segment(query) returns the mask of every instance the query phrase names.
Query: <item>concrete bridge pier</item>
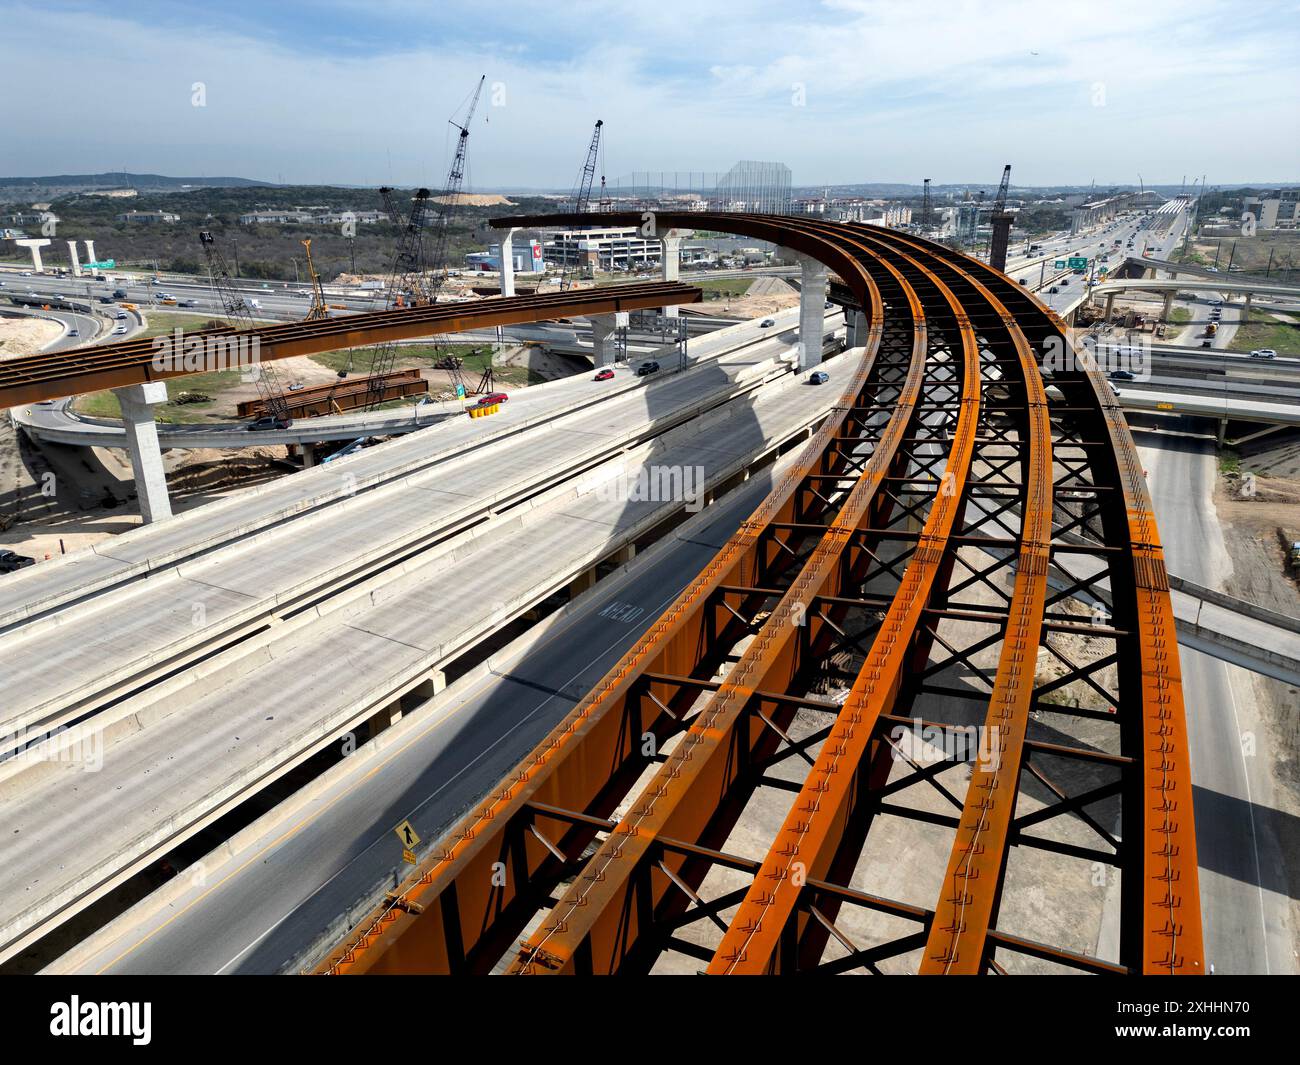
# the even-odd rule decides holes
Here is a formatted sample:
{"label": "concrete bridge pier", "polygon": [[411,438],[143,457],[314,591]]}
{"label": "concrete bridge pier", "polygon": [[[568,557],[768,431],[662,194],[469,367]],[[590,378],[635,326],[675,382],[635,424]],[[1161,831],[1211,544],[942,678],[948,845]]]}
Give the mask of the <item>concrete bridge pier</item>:
{"label": "concrete bridge pier", "polygon": [[1172,289],[1165,293],[1160,317],[1160,321],[1165,322],[1169,322],[1173,306],[1177,291]]}
{"label": "concrete bridge pier", "polygon": [[844,312],[846,321],[846,344],[848,348],[859,347],[865,345],[868,332],[867,318],[864,311],[845,308]]}
{"label": "concrete bridge pier", "polygon": [[501,295],[505,297],[513,297],[515,293],[515,282],[513,252],[513,247],[512,243],[514,234],[518,232],[518,228],[509,228],[504,231],[500,244],[501,254]]}
{"label": "concrete bridge pier", "polygon": [[1244,302],[1240,318],[1240,324],[1247,324],[1249,321],[1249,317],[1253,295],[1253,293],[1246,293]]}
{"label": "concrete bridge pier", "polygon": [[165,382],[155,381],[113,390],[119,401],[133,472],[140,513],[144,524],[163,520],[172,516],[156,425],[152,409],[154,405],[168,400]]}
{"label": "concrete bridge pier", "polygon": [[1115,293],[1107,293],[1105,298],[1104,311],[1104,318],[1107,323],[1111,322],[1115,297]]}
{"label": "concrete bridge pier", "polygon": [[[680,251],[682,238],[677,230],[671,230],[660,238],[662,246],[661,263],[661,280],[665,282],[678,282],[680,275]],[[666,317],[677,317],[679,312],[677,305],[663,307],[662,314]]]}
{"label": "concrete bridge pier", "polygon": [[73,276],[78,277],[82,276],[82,272],[77,249],[77,240],[69,240],[67,242]]}
{"label": "concrete bridge pier", "polygon": [[629,322],[628,312],[617,312],[613,314],[589,316],[591,327],[596,366],[614,366],[618,356],[617,331],[621,328],[625,330]]}
{"label": "concrete bridge pier", "polygon": [[798,370],[802,372],[819,364],[822,360],[822,353],[828,270],[825,265],[812,258],[790,249],[783,248],[780,253],[782,258],[794,260],[800,266],[801,272],[798,342]]}
{"label": "concrete bridge pier", "polygon": [[51,244],[50,239],[40,238],[15,239],[14,243],[18,246],[27,248],[32,256],[33,270],[38,273],[43,271],[43,263],[40,249]]}

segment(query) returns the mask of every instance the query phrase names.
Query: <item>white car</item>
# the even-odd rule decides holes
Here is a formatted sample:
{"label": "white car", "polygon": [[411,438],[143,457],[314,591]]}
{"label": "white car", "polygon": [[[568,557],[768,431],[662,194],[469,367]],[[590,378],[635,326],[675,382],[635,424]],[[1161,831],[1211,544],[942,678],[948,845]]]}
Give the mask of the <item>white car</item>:
{"label": "white car", "polygon": [[1269,359],[1275,359],[1277,355],[1275,349],[1255,349],[1250,352],[1250,357],[1254,358]]}

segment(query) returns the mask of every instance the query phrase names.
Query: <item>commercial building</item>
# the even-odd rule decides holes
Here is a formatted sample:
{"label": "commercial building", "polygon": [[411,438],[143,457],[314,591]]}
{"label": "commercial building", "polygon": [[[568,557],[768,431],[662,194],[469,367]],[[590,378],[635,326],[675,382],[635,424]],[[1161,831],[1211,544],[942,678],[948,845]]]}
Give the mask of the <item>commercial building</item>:
{"label": "commercial building", "polygon": [[[578,230],[560,230],[548,232],[544,239],[544,258],[560,267],[573,266],[594,272],[645,268],[660,263],[663,247],[659,239],[642,236],[637,227],[612,227]],[[683,243],[680,250],[680,261],[693,262],[709,257],[707,249],[700,245],[688,245]]]}
{"label": "commercial building", "polygon": [[179,214],[157,210],[155,211],[132,211],[119,214],[115,217],[117,222],[131,224],[168,224],[178,222],[180,218]]}
{"label": "commercial building", "polygon": [[[544,272],[545,264],[542,243],[538,240],[532,239],[525,242],[516,242],[513,247],[512,260],[515,273]],[[486,252],[475,252],[467,255],[467,263],[471,271],[499,273],[502,269],[501,244],[490,244]]]}
{"label": "commercial building", "polygon": [[1300,188],[1287,188],[1257,197],[1247,197],[1243,204],[1243,212],[1253,214],[1256,219],[1257,229],[1295,229],[1300,223]]}

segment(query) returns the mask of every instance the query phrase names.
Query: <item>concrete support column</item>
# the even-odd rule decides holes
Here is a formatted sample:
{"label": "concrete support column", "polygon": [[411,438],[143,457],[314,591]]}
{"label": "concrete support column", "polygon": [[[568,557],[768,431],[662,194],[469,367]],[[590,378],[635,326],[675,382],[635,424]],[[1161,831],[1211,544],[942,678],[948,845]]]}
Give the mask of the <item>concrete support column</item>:
{"label": "concrete support column", "polygon": [[94,244],[94,240],[84,240],[83,242],[86,248],[87,262],[94,262],[98,261],[96,257]]}
{"label": "concrete support column", "polygon": [[[681,237],[676,230],[671,230],[661,238],[662,249],[661,260],[661,280],[665,282],[675,282],[679,280],[680,274],[680,257]],[[665,317],[678,317],[678,307],[675,305],[663,307],[662,312]]]}
{"label": "concrete support column", "polygon": [[1170,318],[1176,293],[1176,290],[1170,290],[1165,294],[1160,319],[1163,322],[1168,322]]}
{"label": "concrete support column", "polygon": [[614,561],[620,565],[629,563],[635,558],[636,552],[636,545],[633,543],[618,549],[614,556]]}
{"label": "concrete support column", "polygon": [[573,599],[594,586],[596,582],[596,572],[593,566],[580,574],[568,586],[568,599]]}
{"label": "concrete support column", "polygon": [[1220,448],[1224,444],[1226,435],[1227,419],[1224,419],[1220,421],[1217,437],[1217,441]]}
{"label": "concrete support column", "polygon": [[1240,319],[1241,324],[1248,324],[1253,293],[1246,293]]}
{"label": "concrete support column", "polygon": [[144,523],[164,520],[172,515],[155,420],[152,411],[153,405],[167,401],[165,382],[149,382],[113,390],[120,405],[132,466],[140,512]]}
{"label": "concrete support column", "polygon": [[1105,298],[1104,313],[1105,322],[1109,323],[1112,318],[1115,293],[1107,293]]}
{"label": "concrete support column", "polygon": [[596,365],[601,367],[614,365],[617,355],[616,329],[628,327],[628,312],[617,312],[612,314],[589,316],[591,327],[595,361]]}
{"label": "concrete support column", "polygon": [[515,295],[515,281],[512,237],[518,231],[517,227],[505,230],[501,242],[501,295],[510,297]]}
{"label": "concrete support column", "polygon": [[67,240],[69,251],[70,259],[73,276],[80,277],[82,273],[77,250],[77,240]]}
{"label": "concrete support column", "polygon": [[43,263],[40,249],[52,243],[49,239],[37,238],[26,238],[13,241],[16,245],[27,248],[31,254],[33,263],[33,270],[40,273],[43,269]]}
{"label": "concrete support column", "polygon": [[316,465],[316,445],[311,443],[302,443],[299,447],[302,458],[303,469],[310,469]]}
{"label": "concrete support column", "polygon": [[828,271],[825,265],[803,254],[784,249],[781,257],[795,259],[800,266],[801,274],[798,343],[798,370],[802,372],[821,363],[824,331],[824,321]]}
{"label": "concrete support column", "polygon": [[867,339],[868,329],[867,318],[864,311],[859,310],[845,309],[846,327],[846,343],[849,348],[860,347],[865,345]]}

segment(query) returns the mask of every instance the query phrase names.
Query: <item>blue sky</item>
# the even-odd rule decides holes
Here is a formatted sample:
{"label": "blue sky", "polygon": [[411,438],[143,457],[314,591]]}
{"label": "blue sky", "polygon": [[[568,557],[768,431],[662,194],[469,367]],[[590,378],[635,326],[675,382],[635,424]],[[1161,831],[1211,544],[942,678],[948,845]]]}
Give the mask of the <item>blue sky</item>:
{"label": "blue sky", "polygon": [[477,188],[571,186],[596,117],[605,119],[605,171],[611,179],[636,170],[723,170],[738,159],[776,159],[791,165],[797,185],[870,181],[994,182],[1009,160],[1017,184],[1170,182],[1208,173],[1210,184],[1300,179],[1300,4],[1185,0],[1017,2],[802,0],[517,3],[395,0],[95,2],[0,2],[0,98],[8,103],[0,150],[0,175],[115,170],[251,177],[283,182],[440,184],[453,140],[447,123],[483,72],[490,84],[473,131],[467,184]]}

